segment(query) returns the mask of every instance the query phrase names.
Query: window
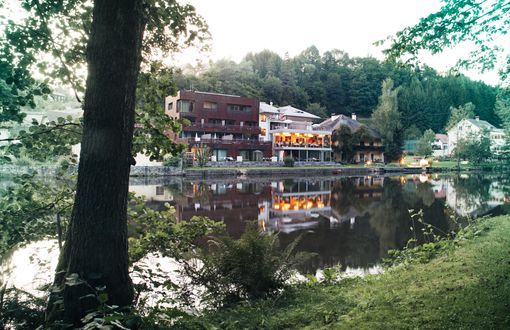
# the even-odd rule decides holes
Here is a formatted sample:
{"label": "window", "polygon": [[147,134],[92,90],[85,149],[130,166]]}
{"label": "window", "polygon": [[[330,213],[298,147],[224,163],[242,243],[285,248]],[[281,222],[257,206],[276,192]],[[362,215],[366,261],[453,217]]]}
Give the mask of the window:
{"label": "window", "polygon": [[168,103],[167,111],[168,110],[169,111],[173,109],[173,103],[172,102]]}
{"label": "window", "polygon": [[177,101],[177,112],[184,112],[182,113],[188,112],[192,112],[193,110],[193,102],[188,100],[181,100]]}
{"label": "window", "polygon": [[208,121],[209,124],[216,125],[222,125],[222,121],[221,119],[217,119],[209,118]]}
{"label": "window", "polygon": [[208,110],[217,110],[217,103],[212,102],[204,101],[203,105],[203,109]]}
{"label": "window", "polygon": [[229,104],[227,108],[228,108],[229,111],[234,111],[247,112],[251,112],[251,106],[247,105],[237,105]]}
{"label": "window", "polygon": [[265,115],[260,115],[260,121],[262,122],[266,122],[267,120],[267,116]]}
{"label": "window", "polygon": [[156,195],[160,196],[163,195],[164,195],[164,186],[157,186],[156,189]]}
{"label": "window", "polygon": [[261,128],[261,132],[260,135],[265,136],[266,134],[266,128]]}

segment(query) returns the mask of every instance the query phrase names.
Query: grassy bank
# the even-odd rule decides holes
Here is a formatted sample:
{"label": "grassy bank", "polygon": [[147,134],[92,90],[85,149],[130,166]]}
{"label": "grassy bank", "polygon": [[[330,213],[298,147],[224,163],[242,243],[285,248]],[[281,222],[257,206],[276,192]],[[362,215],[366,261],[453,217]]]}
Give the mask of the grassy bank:
{"label": "grassy bank", "polygon": [[[278,298],[253,302],[216,312],[187,324],[186,328],[260,329],[308,328],[361,329],[495,329],[510,328],[510,216],[503,216],[484,220],[460,234],[456,240],[433,245],[416,252],[416,258],[391,268],[385,274],[369,276],[365,278],[344,280],[337,284],[301,285],[290,290]],[[439,255],[423,263],[423,254],[430,254],[431,250]]]}

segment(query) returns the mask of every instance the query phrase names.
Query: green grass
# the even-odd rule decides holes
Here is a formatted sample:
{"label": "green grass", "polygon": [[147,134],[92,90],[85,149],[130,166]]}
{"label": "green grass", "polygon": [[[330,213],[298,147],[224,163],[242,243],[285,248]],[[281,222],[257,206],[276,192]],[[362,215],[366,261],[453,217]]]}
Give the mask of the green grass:
{"label": "green grass", "polygon": [[503,216],[485,220],[475,225],[453,242],[441,243],[443,250],[440,255],[425,263],[416,261],[392,267],[383,274],[356,279],[345,280],[333,285],[300,286],[292,288],[276,299],[254,301],[216,312],[186,324],[179,324],[181,328],[202,329],[212,325],[222,329],[315,329],[320,328],[347,329],[510,329],[510,216]]}

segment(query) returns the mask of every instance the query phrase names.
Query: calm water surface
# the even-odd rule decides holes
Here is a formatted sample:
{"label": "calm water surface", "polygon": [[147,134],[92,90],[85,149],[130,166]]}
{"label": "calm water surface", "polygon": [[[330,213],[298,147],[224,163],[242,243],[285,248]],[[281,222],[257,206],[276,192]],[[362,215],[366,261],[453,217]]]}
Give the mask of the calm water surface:
{"label": "calm water surface", "polygon": [[163,181],[147,179],[133,179],[130,190],[144,196],[156,208],[162,208],[166,201],[175,207],[178,220],[187,220],[194,216],[205,216],[225,223],[230,234],[236,237],[241,235],[249,221],[256,221],[261,230],[267,232],[279,231],[283,248],[297,237],[304,234],[298,249],[318,254],[300,270],[314,273],[317,269],[340,264],[344,270],[369,271],[378,265],[390,249],[402,249],[412,237],[422,242],[427,239],[420,234],[424,224],[412,218],[410,210],[423,210],[423,222],[432,225],[436,234],[444,234],[455,230],[468,217],[476,217],[488,214],[504,214],[509,211],[510,181],[504,176],[490,176],[478,174],[462,174],[453,176],[415,175],[395,177],[369,176],[349,178],[330,177],[302,178],[253,178],[241,180],[222,179],[196,180],[177,178]]}

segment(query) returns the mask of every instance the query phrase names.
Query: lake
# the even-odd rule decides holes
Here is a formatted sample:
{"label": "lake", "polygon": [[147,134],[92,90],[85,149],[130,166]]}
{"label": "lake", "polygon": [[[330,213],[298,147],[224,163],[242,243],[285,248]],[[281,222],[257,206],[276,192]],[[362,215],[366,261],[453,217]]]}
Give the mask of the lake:
{"label": "lake", "polygon": [[[421,231],[430,227],[434,234],[443,235],[456,230],[470,218],[509,213],[510,180],[504,175],[471,174],[447,175],[366,176],[343,178],[337,176],[308,178],[304,177],[273,178],[215,179],[191,180],[184,178],[132,178],[130,190],[145,197],[150,207],[163,210],[165,202],[175,206],[178,221],[186,220],[196,216],[204,216],[224,222],[230,235],[238,238],[250,222],[255,222],[262,232],[278,232],[282,249],[298,237],[303,236],[297,249],[315,253],[314,257],[299,269],[301,272],[314,273],[322,268],[340,265],[347,274],[379,273],[381,260],[388,255],[388,249],[403,249],[411,238],[421,243],[431,238]],[[0,273],[0,282],[12,284],[35,293],[38,286],[50,282],[58,256],[58,244],[56,240],[46,240],[13,249],[3,258]],[[413,217],[419,210],[423,212],[422,216]],[[10,183],[4,180],[0,185],[4,187]]]}
{"label": "lake", "polygon": [[[153,207],[160,208],[167,202],[175,207],[178,220],[187,220],[194,216],[206,216],[212,219],[224,222],[229,233],[238,238],[250,221],[256,221],[262,232],[279,232],[282,248],[302,234],[298,250],[317,253],[301,270],[312,273],[321,268],[334,266],[340,264],[343,270],[350,272],[369,272],[375,270],[390,249],[402,249],[412,237],[421,242],[431,238],[421,232],[429,225],[435,234],[444,235],[455,230],[469,219],[489,214],[503,214],[509,212],[510,181],[504,176],[471,173],[445,176],[421,174],[391,177],[387,176],[370,176],[342,178],[336,176],[309,178],[304,177],[274,178],[215,179],[191,180],[184,178],[159,179],[133,178],[130,190],[144,196]],[[420,210],[424,212],[422,216],[411,217]]]}

